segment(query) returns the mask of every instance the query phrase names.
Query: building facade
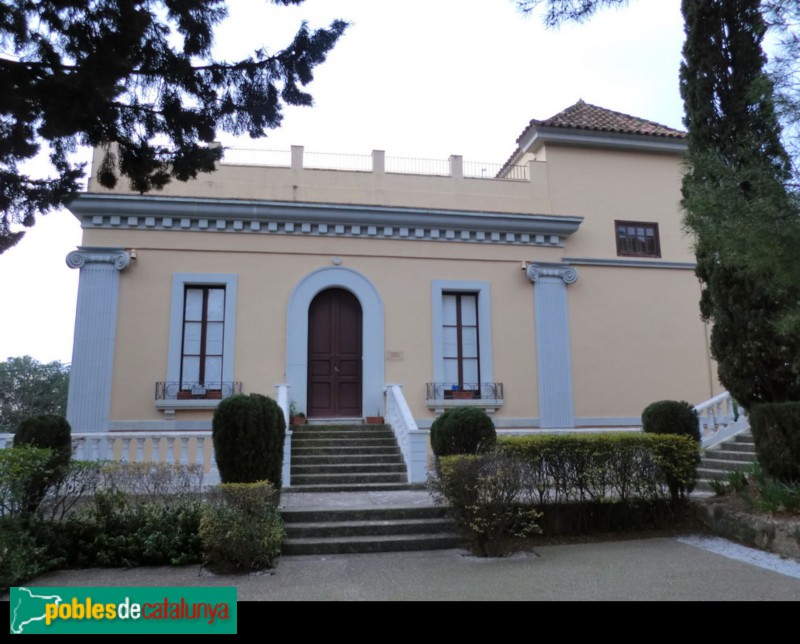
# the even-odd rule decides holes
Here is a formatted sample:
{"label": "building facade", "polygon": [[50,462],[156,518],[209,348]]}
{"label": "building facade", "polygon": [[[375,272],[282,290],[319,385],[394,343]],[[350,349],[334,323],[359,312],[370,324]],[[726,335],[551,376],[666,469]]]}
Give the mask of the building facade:
{"label": "building facade", "polygon": [[276,384],[288,385],[288,398],[311,418],[358,418],[385,414],[384,387],[399,383],[417,427],[425,428],[450,405],[474,405],[488,410],[500,430],[636,426],[647,403],[667,398],[700,402],[720,392],[708,348],[708,331],[698,313],[699,285],[694,273],[691,241],[681,229],[680,190],[684,133],[580,101],[548,120],[530,121],[503,167],[472,166],[455,156],[424,173],[377,150],[356,170],[317,169],[301,147],[294,147],[285,166],[223,163],[217,171],[186,183],[174,182],[155,195],[103,189],[94,181],[69,207],[83,225],[83,243],[66,261],[81,272],[68,415],[74,432],[209,430],[212,412],[222,397],[238,391],[272,394]]}

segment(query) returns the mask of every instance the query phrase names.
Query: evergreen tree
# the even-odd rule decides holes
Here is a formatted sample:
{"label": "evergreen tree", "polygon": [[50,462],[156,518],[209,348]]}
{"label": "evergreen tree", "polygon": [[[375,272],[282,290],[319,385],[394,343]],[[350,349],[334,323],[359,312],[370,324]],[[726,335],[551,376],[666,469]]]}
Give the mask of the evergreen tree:
{"label": "evergreen tree", "polygon": [[800,337],[797,332],[800,277],[795,259],[800,238],[797,204],[787,188],[792,169],[780,137],[780,128],[775,111],[773,86],[764,69],[766,61],[761,45],[766,30],[759,0],[683,0],[686,36],[681,82],[688,136],[687,167],[682,187],[686,226],[696,235],[697,274],[703,285],[700,307],[703,318],[712,322],[711,351],[718,364],[718,379],[746,409],[755,404],[800,398]]}
{"label": "evergreen tree", "polygon": [[[238,135],[246,133],[255,138],[280,125],[283,105],[311,105],[312,97],[300,88],[312,80],[314,67],[323,61],[347,25],[337,19],[326,29],[311,31],[304,22],[290,45],[272,54],[260,49],[246,59],[230,63],[213,59],[214,27],[227,16],[225,0],[0,0],[0,254],[18,242],[24,233],[12,230],[12,224],[34,225],[35,214],[63,205],[80,187],[84,165],[72,162],[69,155],[80,145],[107,147],[98,178],[101,185],[112,188],[121,176],[127,177],[133,189],[142,192],[164,187],[172,178],[183,181],[213,170],[223,151],[211,144],[218,129]],[[26,174],[24,163],[46,148],[56,175],[42,179]],[[298,5],[304,0],[269,0],[276,5]]]}

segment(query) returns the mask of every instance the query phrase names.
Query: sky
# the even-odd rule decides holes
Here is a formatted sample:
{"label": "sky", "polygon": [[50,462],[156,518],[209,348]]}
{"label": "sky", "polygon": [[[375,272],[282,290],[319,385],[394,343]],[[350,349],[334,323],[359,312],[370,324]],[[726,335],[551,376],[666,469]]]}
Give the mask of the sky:
{"label": "sky", "polygon": [[[324,27],[337,17],[352,23],[306,89],[314,96],[314,107],[285,109],[283,124],[264,139],[233,139],[220,133],[219,139],[227,146],[287,151],[291,145],[304,145],[306,151],[368,155],[374,149],[384,149],[389,156],[446,159],[452,154],[462,154],[465,161],[503,163],[514,150],[516,139],[531,119],[545,119],[580,100],[681,129],[683,112],[678,83],[683,31],[679,0],[632,0],[627,8],[602,10],[586,24],[570,24],[553,31],[543,27],[541,10],[528,17],[518,13],[513,0],[308,0],[297,7],[278,7],[256,0],[229,0],[229,18],[217,29],[217,55],[232,62],[263,46],[272,53],[288,43],[304,19],[313,28]],[[62,210],[43,216],[18,245],[0,256],[0,358],[29,355],[42,362],[70,362],[79,271],[66,268],[65,255],[82,243],[79,223],[68,211]]]}

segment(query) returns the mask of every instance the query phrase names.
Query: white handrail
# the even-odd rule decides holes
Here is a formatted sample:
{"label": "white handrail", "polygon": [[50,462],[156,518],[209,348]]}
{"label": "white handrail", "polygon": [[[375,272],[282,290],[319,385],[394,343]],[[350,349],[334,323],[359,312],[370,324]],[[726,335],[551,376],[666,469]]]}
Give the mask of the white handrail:
{"label": "white handrail", "polygon": [[289,415],[290,409],[289,391],[290,385],[285,383],[275,384],[276,394],[276,402],[283,412],[286,428],[286,432],[284,442],[284,447],[282,471],[282,487],[289,487],[291,483],[291,451],[292,433],[290,427],[290,419]]}
{"label": "white handrail", "polygon": [[727,390],[699,404],[694,406],[700,422],[701,438],[701,447],[708,448],[714,446],[738,433],[749,429],[749,422],[743,412]]}
{"label": "white handrail", "polygon": [[386,404],[386,419],[392,429],[406,463],[409,483],[419,483],[426,481],[428,468],[428,431],[419,429],[414,419],[403,393],[402,385],[396,384],[387,384],[384,389]]}

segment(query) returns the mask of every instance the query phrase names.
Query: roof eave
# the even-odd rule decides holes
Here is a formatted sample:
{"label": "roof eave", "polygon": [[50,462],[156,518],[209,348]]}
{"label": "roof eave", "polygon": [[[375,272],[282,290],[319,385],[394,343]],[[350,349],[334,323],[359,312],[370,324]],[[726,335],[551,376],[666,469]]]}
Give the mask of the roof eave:
{"label": "roof eave", "polygon": [[112,215],[119,217],[190,217],[220,220],[232,220],[266,222],[277,219],[300,224],[307,222],[369,226],[422,227],[438,227],[459,230],[473,229],[487,232],[554,235],[566,237],[577,231],[584,218],[580,216],[529,214],[433,209],[386,206],[220,199],[84,193],[70,203],[67,208],[83,222],[85,228],[94,228],[93,219],[99,217],[97,227],[109,227],[99,221]]}
{"label": "roof eave", "polygon": [[522,152],[537,149],[543,144],[551,143],[571,146],[613,149],[622,149],[633,151],[679,154],[684,153],[688,145],[685,138],[638,134],[555,127],[548,127],[540,126],[532,129],[520,142],[519,148]]}

